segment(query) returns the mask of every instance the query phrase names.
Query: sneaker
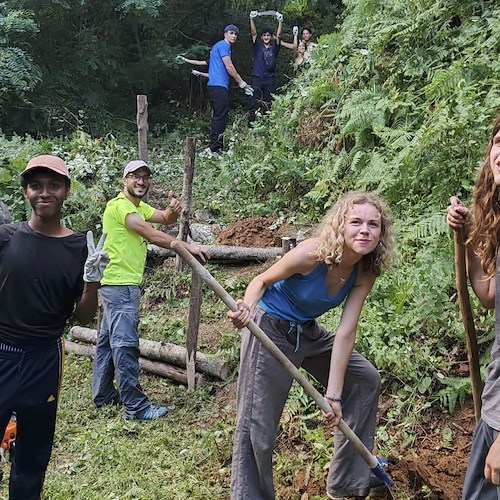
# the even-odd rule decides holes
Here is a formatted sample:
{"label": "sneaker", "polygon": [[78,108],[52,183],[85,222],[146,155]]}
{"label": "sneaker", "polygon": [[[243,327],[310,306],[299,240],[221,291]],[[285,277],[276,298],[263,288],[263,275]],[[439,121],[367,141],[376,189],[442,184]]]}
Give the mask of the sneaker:
{"label": "sneaker", "polygon": [[142,417],[134,416],[126,416],[125,419],[150,420],[154,420],[162,417],[168,413],[168,407],[159,407],[152,404],[145,412]]}
{"label": "sneaker", "polygon": [[215,157],[219,155],[219,151],[212,151],[208,146],[207,148],[199,153],[198,152],[198,156],[204,158],[202,157],[210,158]]}

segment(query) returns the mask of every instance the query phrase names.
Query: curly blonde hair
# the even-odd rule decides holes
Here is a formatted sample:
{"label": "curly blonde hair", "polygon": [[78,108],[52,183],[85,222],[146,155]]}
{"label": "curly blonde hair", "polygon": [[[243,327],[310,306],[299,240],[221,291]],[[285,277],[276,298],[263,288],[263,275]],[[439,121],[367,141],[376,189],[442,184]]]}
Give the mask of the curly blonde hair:
{"label": "curly blonde hair", "polygon": [[350,192],[341,196],[329,210],[316,230],[315,235],[319,240],[315,255],[318,261],[323,262],[329,266],[339,265],[342,260],[342,256],[344,244],[344,233],[346,217],[353,205],[358,205],[367,203],[376,208],[380,215],[381,221],[381,231],[379,244],[374,250],[362,258],[363,269],[371,272],[378,277],[382,271],[390,267],[394,261],[395,249],[395,242],[392,218],[390,211],[381,197],[375,194],[364,192]]}
{"label": "curly blonde hair", "polygon": [[500,213],[499,187],[495,184],[489,157],[493,143],[493,139],[500,130],[500,116],[498,116],[494,124],[491,136],[487,146],[485,156],[482,164],[477,174],[471,209],[471,218],[468,222],[469,236],[467,243],[470,243],[475,252],[479,258],[484,272],[488,279],[495,275],[497,250],[499,243]]}

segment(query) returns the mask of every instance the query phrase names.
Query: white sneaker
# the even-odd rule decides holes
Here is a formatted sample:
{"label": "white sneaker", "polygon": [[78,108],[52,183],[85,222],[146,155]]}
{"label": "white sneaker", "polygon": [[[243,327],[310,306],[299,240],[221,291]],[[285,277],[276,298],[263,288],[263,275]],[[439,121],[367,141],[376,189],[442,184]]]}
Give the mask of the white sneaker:
{"label": "white sneaker", "polygon": [[211,158],[217,156],[218,156],[218,154],[217,152],[213,152],[208,146],[207,148],[199,153],[198,152],[198,156],[204,158],[202,157]]}

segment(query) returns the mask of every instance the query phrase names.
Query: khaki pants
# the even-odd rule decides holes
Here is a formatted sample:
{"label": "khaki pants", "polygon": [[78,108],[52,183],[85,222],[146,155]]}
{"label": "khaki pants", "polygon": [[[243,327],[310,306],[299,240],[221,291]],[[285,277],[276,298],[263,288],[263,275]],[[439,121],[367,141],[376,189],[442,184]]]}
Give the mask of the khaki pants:
{"label": "khaki pants", "polygon": [[[293,379],[277,360],[245,328],[242,332],[241,355],[237,394],[237,421],[233,446],[231,496],[235,500],[271,500],[275,498],[272,467],[272,456],[276,438],[276,431]],[[290,322],[277,319],[258,309],[255,320],[269,337],[297,367],[302,367],[326,387],[328,379],[331,351],[335,337],[315,321],[303,323],[297,348],[297,329],[290,329]],[[370,451],[373,446],[380,381],[378,371],[363,357],[354,350],[346,372],[343,394],[344,419]],[[333,495],[358,496],[368,495],[370,470],[366,463],[339,431],[335,431],[335,453],[331,462],[327,482],[327,489]]]}

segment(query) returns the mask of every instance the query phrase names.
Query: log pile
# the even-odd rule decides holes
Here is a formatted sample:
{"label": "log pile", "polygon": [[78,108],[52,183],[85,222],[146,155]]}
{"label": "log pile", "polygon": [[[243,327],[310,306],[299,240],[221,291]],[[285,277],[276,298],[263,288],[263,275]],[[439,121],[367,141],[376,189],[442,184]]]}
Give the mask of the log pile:
{"label": "log pile", "polygon": [[[161,343],[149,340],[139,339],[140,356],[139,361],[141,368],[148,372],[172,379],[183,384],[187,384],[188,380],[186,368],[186,349],[175,344]],[[230,371],[228,363],[221,359],[196,351],[196,363],[195,386],[198,387],[206,381],[204,375],[222,380],[227,379]],[[73,352],[77,354],[90,357],[94,356],[97,337],[97,330],[76,326],[70,329],[70,338],[86,343],[86,345],[80,344],[70,341],[66,341],[66,352]]]}

